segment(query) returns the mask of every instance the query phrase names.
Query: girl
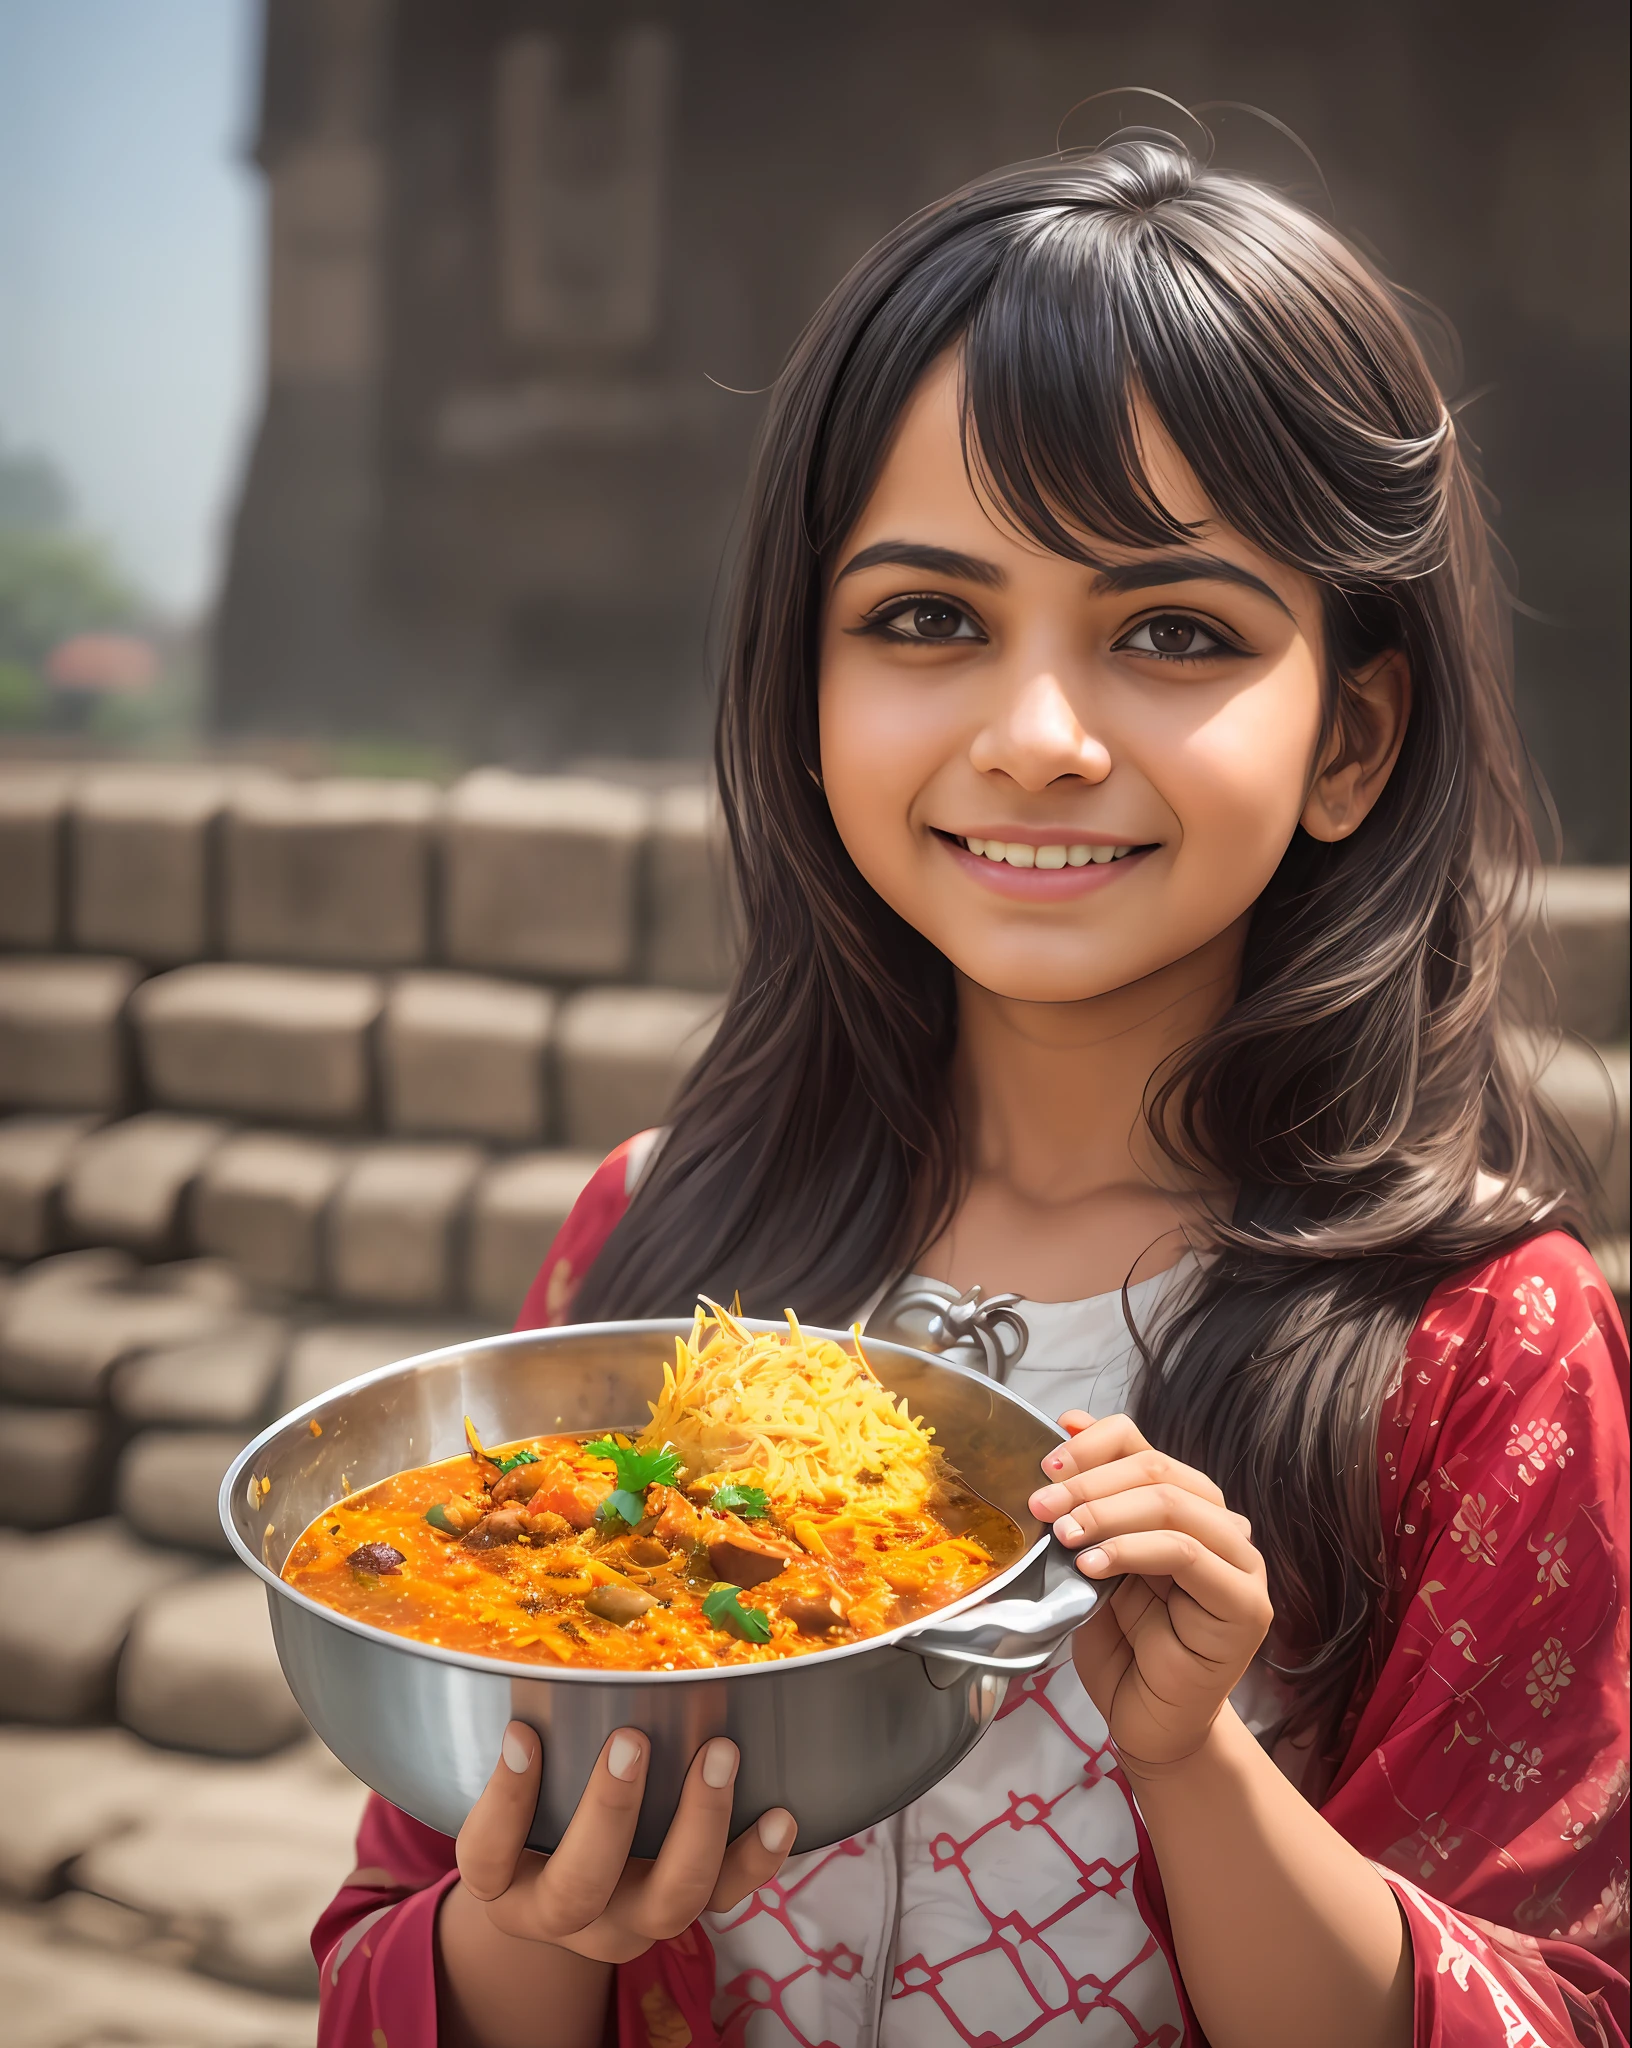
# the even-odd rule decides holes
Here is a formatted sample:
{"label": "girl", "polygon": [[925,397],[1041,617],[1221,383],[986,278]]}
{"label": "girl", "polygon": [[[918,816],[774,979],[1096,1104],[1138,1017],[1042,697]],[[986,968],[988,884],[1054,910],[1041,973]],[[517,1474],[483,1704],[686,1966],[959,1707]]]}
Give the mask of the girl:
{"label": "girl", "polygon": [[1609,1291],[1567,1224],[1561,1153],[1497,1024],[1505,927],[1531,852],[1506,682],[1503,607],[1467,456],[1395,294],[1326,226],[1158,137],[993,174],[914,219],[868,254],[817,314],[775,390],[753,490],[720,715],[718,763],[747,927],[743,961],[721,1028],[662,1133],[612,1155],[552,1247],[522,1322],[680,1313],[704,1290],[764,1314],[912,1330],[935,1303],[1025,1398],[1067,1411],[1033,1503],[1092,1575],[1124,1574],[1119,1591],[930,1795],[854,1842],[786,1862],[792,1820],[774,1812],[728,1844],[732,1745],[706,1745],[661,1858],[626,1861],[647,1748],[614,1735],[557,1854],[522,1851],[541,1766],[537,1735],[517,1723],[456,1847],[375,1800],[354,1873],[316,1932],[329,2048],[623,2044],[1174,2044],[1354,2048],[1625,2042],[1626,1344]]}

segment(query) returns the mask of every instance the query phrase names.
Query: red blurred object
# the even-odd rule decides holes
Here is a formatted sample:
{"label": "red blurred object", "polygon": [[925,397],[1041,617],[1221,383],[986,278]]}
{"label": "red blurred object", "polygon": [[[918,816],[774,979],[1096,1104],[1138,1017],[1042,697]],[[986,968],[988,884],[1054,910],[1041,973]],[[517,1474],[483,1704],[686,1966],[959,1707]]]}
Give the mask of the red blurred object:
{"label": "red blurred object", "polygon": [[60,642],[49,655],[46,666],[51,683],[58,690],[90,693],[140,695],[151,688],[158,670],[157,654],[150,642],[132,635],[115,633],[83,633]]}

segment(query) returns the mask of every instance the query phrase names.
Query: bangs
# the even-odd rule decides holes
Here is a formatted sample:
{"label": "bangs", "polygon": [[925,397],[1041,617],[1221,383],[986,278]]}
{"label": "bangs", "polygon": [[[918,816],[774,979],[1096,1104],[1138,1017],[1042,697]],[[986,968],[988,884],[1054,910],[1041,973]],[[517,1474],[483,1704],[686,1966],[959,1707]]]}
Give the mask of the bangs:
{"label": "bangs", "polygon": [[973,483],[1033,541],[1066,559],[1090,561],[1089,536],[1137,547],[1154,547],[1190,538],[1195,530],[1172,517],[1161,504],[1145,469],[1138,444],[1137,407],[1151,400],[1129,339],[1129,264],[1095,215],[1059,207],[1017,225],[1018,229],[960,340],[964,458]]}
{"label": "bangs", "polygon": [[1026,204],[945,227],[883,285],[835,382],[814,478],[810,539],[825,553],[858,516],[901,412],[932,363],[952,347],[961,352],[964,454],[975,485],[1032,540],[1067,559],[1087,561],[1092,538],[1148,549],[1195,538],[1160,502],[1139,455],[1137,417],[1148,411],[1189,466],[1219,519],[1267,554],[1339,588],[1360,589],[1429,575],[1445,561],[1445,478],[1455,438],[1429,369],[1388,291],[1334,233],[1274,196],[1221,177],[1132,206],[1116,187],[1126,166],[1106,156],[1092,174],[1065,166],[1028,186]]}

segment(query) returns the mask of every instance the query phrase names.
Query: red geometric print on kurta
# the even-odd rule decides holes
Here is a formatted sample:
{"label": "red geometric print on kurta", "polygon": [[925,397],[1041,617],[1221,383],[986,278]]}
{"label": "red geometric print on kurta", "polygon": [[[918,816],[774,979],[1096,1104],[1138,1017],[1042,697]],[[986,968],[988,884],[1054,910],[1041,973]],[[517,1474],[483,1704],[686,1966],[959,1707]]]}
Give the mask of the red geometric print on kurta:
{"label": "red geometric print on kurta", "polygon": [[[1102,1722],[1089,1706],[1090,1730],[1079,1711],[1087,1704],[1069,1666],[1056,1664],[1017,1683],[1000,1712],[999,1722],[1029,1707],[1027,1745],[1040,1769],[1067,1743],[1077,1765],[1070,1783],[1055,1793],[1009,1791],[1003,1809],[961,1837],[940,1833],[928,1843],[932,1870],[954,1874],[986,1929],[982,1938],[932,1962],[924,1954],[899,1952],[893,1975],[891,2022],[885,2033],[918,2042],[930,2039],[923,2010],[906,2002],[930,1999],[950,2038],[971,2048],[1002,2048],[1035,2041],[1066,2021],[1075,2041],[1124,2041],[1140,2048],[1171,2048],[1181,2037],[1176,2022],[1159,2016],[1151,2027],[1120,1995],[1161,1954],[1153,1937],[1133,1915],[1117,1917],[1138,1945],[1100,1974],[1080,1969],[1078,1918],[1104,1897],[1128,1900],[1139,1847],[1120,1859],[1078,1853],[1068,1825],[1067,1810],[1100,1785],[1129,1797]],[[998,1835],[1008,1835],[1033,1876],[1022,1911],[1015,1907],[1013,1888],[991,1889],[984,1847]],[[989,1995],[994,1980],[1008,1980],[1002,2031],[971,2026],[961,1987],[978,1968]],[[1051,1863],[1057,1865],[1064,1894],[1050,1910],[1039,1910],[1037,1872]],[[1063,1713],[1050,1696],[1055,1689],[1077,1693],[1079,1715]],[[1046,1737],[1036,1723],[1036,1715],[1046,1717]]]}
{"label": "red geometric print on kurta", "polygon": [[818,2048],[876,2041],[889,2048],[1173,2048],[1182,2035],[1170,1970],[1132,1895],[1139,1846],[1126,1786],[1112,1759],[1104,1726],[1064,1656],[1061,1661],[1015,1686],[987,1737],[951,1776],[899,1816],[851,1842],[802,1858],[738,1909],[705,1920],[717,1964],[714,2024],[724,2048]]}

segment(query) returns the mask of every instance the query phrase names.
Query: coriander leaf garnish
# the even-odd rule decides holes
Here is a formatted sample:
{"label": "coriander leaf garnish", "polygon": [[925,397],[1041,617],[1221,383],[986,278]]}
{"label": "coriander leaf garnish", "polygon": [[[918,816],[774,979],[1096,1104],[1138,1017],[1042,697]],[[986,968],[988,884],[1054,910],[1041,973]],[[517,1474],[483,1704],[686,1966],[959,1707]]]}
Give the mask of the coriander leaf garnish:
{"label": "coriander leaf garnish", "polygon": [[523,1450],[497,1462],[500,1474],[506,1474],[522,1466],[539,1463],[538,1454],[529,1450]]}
{"label": "coriander leaf garnish", "polygon": [[765,1516],[769,1511],[768,1495],[762,1488],[737,1482],[729,1482],[714,1492],[711,1502],[713,1509],[733,1511],[745,1519],[755,1519]]}
{"label": "coriander leaf garnish", "polygon": [[740,1588],[724,1582],[715,1584],[702,1603],[703,1616],[716,1628],[735,1634],[742,1640],[755,1643],[765,1643],[771,1640],[770,1624],[763,1610],[742,1603]]}
{"label": "coriander leaf garnish", "polygon": [[641,1495],[653,1484],[672,1485],[678,1475],[681,1463],[680,1454],[668,1445],[658,1450],[641,1451],[632,1445],[619,1445],[604,1437],[585,1445],[584,1454],[615,1463],[619,1490]]}
{"label": "coriander leaf garnish", "polygon": [[456,1534],[460,1533],[454,1523],[448,1518],[444,1504],[439,1503],[432,1506],[426,1513],[424,1519],[438,1530],[448,1534]]}
{"label": "coriander leaf garnish", "polygon": [[644,1494],[620,1487],[607,1496],[597,1511],[597,1518],[606,1524],[618,1518],[630,1527],[637,1527],[645,1515]]}

